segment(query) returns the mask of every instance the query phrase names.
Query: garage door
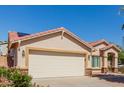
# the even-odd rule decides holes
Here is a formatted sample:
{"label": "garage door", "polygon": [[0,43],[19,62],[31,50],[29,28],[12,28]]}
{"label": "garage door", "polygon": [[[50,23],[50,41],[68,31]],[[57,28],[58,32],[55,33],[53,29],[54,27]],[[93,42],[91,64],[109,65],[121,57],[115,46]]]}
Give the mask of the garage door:
{"label": "garage door", "polygon": [[83,76],[84,74],[84,59],[83,55],[77,54],[62,53],[52,52],[35,51],[31,50],[29,53],[29,74],[34,78],[42,78],[53,77],[57,77],[74,76]]}

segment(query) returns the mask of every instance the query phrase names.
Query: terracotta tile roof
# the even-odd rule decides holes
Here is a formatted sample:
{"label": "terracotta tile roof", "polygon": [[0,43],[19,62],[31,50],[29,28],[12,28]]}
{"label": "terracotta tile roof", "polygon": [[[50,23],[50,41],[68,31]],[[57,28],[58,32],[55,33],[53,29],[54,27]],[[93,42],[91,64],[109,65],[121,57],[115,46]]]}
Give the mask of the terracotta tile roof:
{"label": "terracotta tile roof", "polygon": [[20,37],[18,34],[18,32],[9,32],[9,37],[8,37],[10,42],[15,42],[19,40],[23,40],[32,39],[33,38],[42,36],[47,35],[49,34],[58,32],[63,31],[67,33],[76,39],[90,48],[92,48],[92,46],[86,42],[82,40],[78,37],[66,29],[62,27],[59,28],[50,30],[43,32],[41,32],[33,34],[22,36]]}
{"label": "terracotta tile roof", "polygon": [[95,46],[96,46],[104,42],[108,45],[104,46],[106,47],[99,49],[103,51],[108,49],[114,47],[116,50],[121,51],[119,48],[114,45],[109,43],[103,39],[101,40],[99,40],[94,42],[90,42],[89,44],[94,47]]}
{"label": "terracotta tile roof", "polygon": [[49,30],[44,32],[34,33],[36,34],[31,34],[23,36],[19,36],[18,33],[19,32],[9,32],[9,39],[10,41],[14,41],[30,38],[28,39],[35,37],[36,37],[47,34],[54,32],[54,33],[58,31],[59,30],[61,29],[59,28],[51,30]]}
{"label": "terracotta tile roof", "polygon": [[100,50],[104,50],[102,51],[109,49],[113,47],[119,51],[121,51],[119,48],[112,44],[109,44],[109,45],[105,47],[100,49]]}
{"label": "terracotta tile roof", "polygon": [[109,44],[109,45],[105,47],[100,49],[101,50],[105,50],[110,48],[114,45],[113,44]]}
{"label": "terracotta tile roof", "polygon": [[88,43],[92,46],[95,46],[101,43],[105,42],[106,44],[110,44],[103,39],[102,40],[98,40],[94,42],[90,42]]}

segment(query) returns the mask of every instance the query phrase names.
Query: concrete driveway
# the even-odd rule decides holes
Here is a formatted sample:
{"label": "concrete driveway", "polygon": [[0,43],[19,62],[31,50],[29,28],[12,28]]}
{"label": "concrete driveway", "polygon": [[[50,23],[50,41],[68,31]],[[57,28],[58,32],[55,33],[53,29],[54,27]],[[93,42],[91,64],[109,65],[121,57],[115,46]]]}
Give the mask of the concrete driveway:
{"label": "concrete driveway", "polygon": [[99,77],[94,77],[85,76],[81,77],[69,77],[57,78],[53,78],[39,79],[34,79],[32,80],[33,84],[34,82],[40,86],[44,86],[57,87],[124,87],[124,83],[112,82],[108,81],[104,79],[100,79]]}

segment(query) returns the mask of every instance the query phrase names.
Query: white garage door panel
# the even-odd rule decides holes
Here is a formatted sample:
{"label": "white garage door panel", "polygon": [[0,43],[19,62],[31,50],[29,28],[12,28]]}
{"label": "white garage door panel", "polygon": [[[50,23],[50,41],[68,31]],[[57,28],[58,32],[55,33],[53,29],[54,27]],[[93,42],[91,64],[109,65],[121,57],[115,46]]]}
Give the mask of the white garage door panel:
{"label": "white garage door panel", "polygon": [[83,76],[84,74],[84,64],[82,55],[75,56],[77,55],[75,54],[76,55],[68,54],[63,54],[51,52],[47,52],[43,53],[44,52],[39,53],[35,51],[36,52],[32,52],[29,56],[29,74],[33,76],[33,78],[53,77],[57,77],[72,76]]}

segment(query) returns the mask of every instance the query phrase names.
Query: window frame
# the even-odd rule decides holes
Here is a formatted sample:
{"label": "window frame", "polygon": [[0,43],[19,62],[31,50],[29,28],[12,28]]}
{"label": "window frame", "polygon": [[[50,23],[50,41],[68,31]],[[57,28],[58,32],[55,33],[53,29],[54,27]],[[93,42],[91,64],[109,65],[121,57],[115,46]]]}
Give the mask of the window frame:
{"label": "window frame", "polygon": [[[93,55],[92,58],[92,68],[100,68],[100,56]],[[97,60],[97,61],[96,62],[96,60]]]}

